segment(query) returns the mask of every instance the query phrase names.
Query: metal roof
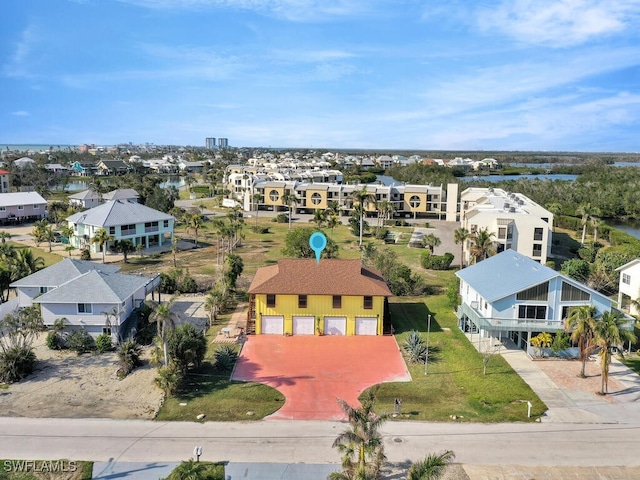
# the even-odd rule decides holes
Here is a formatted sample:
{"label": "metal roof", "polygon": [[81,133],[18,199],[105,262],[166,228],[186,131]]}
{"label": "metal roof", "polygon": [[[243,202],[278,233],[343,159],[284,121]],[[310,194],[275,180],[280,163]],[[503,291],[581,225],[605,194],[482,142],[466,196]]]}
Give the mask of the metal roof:
{"label": "metal roof", "polygon": [[110,265],[75,259],[66,258],[57,263],[14,282],[9,286],[13,287],[57,287],[62,284],[81,275],[93,270],[101,271],[107,273],[114,273],[121,269],[119,266]]}
{"label": "metal roof", "polygon": [[144,222],[159,221],[173,219],[174,217],[141,204],[134,202],[119,200],[115,200],[103,204],[88,210],[77,213],[67,218],[67,221],[74,223],[104,227],[143,223]]}
{"label": "metal roof", "polygon": [[47,204],[47,202],[39,193],[35,192],[14,192],[10,193],[0,193],[0,206],[12,206],[34,204]]}

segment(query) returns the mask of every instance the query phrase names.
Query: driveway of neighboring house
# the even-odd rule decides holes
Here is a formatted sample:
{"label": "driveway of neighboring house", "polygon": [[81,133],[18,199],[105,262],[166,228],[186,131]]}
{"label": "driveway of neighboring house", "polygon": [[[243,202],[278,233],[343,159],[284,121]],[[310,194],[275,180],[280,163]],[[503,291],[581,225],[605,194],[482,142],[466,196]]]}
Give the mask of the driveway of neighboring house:
{"label": "driveway of neighboring house", "polygon": [[278,389],[286,398],[284,406],[268,418],[306,420],[343,420],[344,415],[337,402],[339,397],[351,405],[358,405],[358,396],[367,388],[378,383],[412,380],[393,336],[293,336],[287,337],[267,335],[250,336],[244,345],[232,379],[263,383]]}

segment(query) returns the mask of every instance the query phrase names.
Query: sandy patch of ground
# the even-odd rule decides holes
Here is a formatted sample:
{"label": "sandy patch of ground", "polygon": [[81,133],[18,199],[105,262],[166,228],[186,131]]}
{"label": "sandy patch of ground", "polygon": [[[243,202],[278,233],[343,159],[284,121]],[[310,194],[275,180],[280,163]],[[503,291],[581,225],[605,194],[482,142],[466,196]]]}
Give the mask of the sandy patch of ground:
{"label": "sandy patch of ground", "polygon": [[153,382],[157,370],[148,364],[148,349],[143,354],[144,365],[122,380],[116,376],[117,358],[116,353],[76,355],[75,353],[51,351],[44,345],[45,335],[41,335],[36,342],[36,355],[38,359],[35,372],[24,380],[0,390],[0,410],[4,416],[82,418],[92,417],[122,419],[153,419],[162,402],[163,395]]}

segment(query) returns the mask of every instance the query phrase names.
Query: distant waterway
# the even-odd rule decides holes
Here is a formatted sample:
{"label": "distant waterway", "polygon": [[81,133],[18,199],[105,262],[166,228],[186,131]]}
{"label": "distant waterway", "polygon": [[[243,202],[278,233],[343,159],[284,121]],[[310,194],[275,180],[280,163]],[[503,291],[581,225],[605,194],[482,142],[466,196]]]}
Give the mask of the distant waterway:
{"label": "distant waterway", "polygon": [[549,180],[574,181],[577,179],[578,175],[572,174],[540,174],[536,175],[532,174],[527,174],[525,175],[490,175],[470,176],[460,177],[459,179],[467,182],[476,181],[482,181],[494,183],[503,181],[529,179]]}
{"label": "distant waterway", "polygon": [[[510,166],[520,168],[529,168],[542,169],[549,170],[555,168],[553,167],[580,165],[585,165],[582,163],[523,163],[516,162],[514,163],[509,163]],[[615,167],[636,167],[640,168],[640,162],[618,161],[609,165]]]}
{"label": "distant waterway", "polygon": [[640,220],[630,220],[622,221],[606,220],[607,225],[614,227],[619,230],[623,231],[635,237],[640,239]]}

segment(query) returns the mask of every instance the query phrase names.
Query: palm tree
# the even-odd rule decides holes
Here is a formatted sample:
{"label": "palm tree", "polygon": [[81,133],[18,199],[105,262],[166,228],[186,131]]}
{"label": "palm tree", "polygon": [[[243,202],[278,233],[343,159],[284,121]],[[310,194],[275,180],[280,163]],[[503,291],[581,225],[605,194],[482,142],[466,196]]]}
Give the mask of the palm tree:
{"label": "palm tree", "polygon": [[322,227],[325,223],[327,219],[327,214],[326,210],[320,209],[315,209],[314,212],[312,220],[319,227],[317,228],[322,228]]}
{"label": "palm tree", "polygon": [[455,243],[461,245],[460,266],[461,269],[464,268],[464,250],[465,242],[471,237],[471,233],[464,227],[460,227],[454,231],[454,239]]}
{"label": "palm tree", "polygon": [[13,263],[11,267],[13,271],[13,281],[30,275],[43,268],[44,268],[45,262],[41,256],[35,257],[32,250],[29,248],[25,248],[15,251],[15,257],[14,255]]}
{"label": "palm tree", "polygon": [[352,407],[342,399],[338,399],[338,403],[346,415],[349,427],[334,440],[333,447],[338,449],[343,455],[342,463],[343,473],[331,474],[330,479],[357,478],[365,479],[372,478],[377,478],[386,458],[384,454],[384,445],[379,429],[384,422],[389,418],[388,414],[376,414],[373,410],[375,398],[371,392],[368,397],[362,402],[362,406],[357,408]]}
{"label": "palm tree", "polygon": [[586,234],[586,230],[588,222],[594,217],[600,215],[600,211],[597,207],[593,207],[588,201],[587,203],[580,205],[577,210],[577,213],[582,216],[581,222],[583,227],[581,241],[581,245],[584,246]]}
{"label": "palm tree", "polygon": [[496,233],[490,232],[485,228],[478,231],[471,237],[473,244],[470,250],[471,256],[473,260],[473,263],[483,260],[497,253],[493,247],[493,238]]}
{"label": "palm tree", "polygon": [[2,244],[5,244],[7,239],[9,239],[11,238],[11,234],[3,230],[1,231],[0,232],[0,240]]}
{"label": "palm tree", "polygon": [[434,251],[434,248],[440,245],[441,245],[441,240],[433,233],[428,233],[423,239],[423,244],[428,247],[431,255],[433,255]]}
{"label": "palm tree", "polygon": [[438,480],[443,476],[447,466],[452,462],[455,457],[454,451],[449,450],[439,454],[430,454],[423,460],[412,464],[408,473],[407,480]]}
{"label": "palm tree", "polygon": [[383,224],[385,220],[390,220],[393,215],[395,211],[395,207],[393,203],[388,200],[383,200],[378,203],[379,212],[382,212]]}
{"label": "palm tree", "polygon": [[194,213],[188,218],[187,225],[187,230],[193,229],[195,236],[195,243],[196,249],[198,246],[198,231],[203,225],[203,217],[198,213]]}
{"label": "palm tree", "polygon": [[631,331],[623,329],[626,321],[620,313],[616,312],[606,312],[595,322],[594,337],[595,343],[600,349],[598,354],[601,360],[601,395],[608,393],[608,377],[612,351],[616,351],[622,352],[623,341],[628,341],[632,342],[636,340],[635,334]]}
{"label": "palm tree", "polygon": [[260,193],[256,192],[253,195],[253,200],[255,204],[256,213],[255,214],[255,224],[257,227],[258,220],[259,206],[260,202],[262,202],[264,198],[264,195]]}
{"label": "palm tree", "polygon": [[340,220],[337,214],[332,213],[330,214],[329,214],[326,220],[326,227],[331,229],[331,236],[332,238],[333,234],[335,227],[341,224]]}
{"label": "palm tree", "polygon": [[113,240],[113,237],[109,235],[109,234],[105,228],[100,228],[95,234],[93,238],[91,239],[91,243],[98,244],[102,252],[103,263],[105,263],[105,255],[106,247],[109,241]]}
{"label": "palm tree", "polygon": [[209,326],[213,326],[213,325],[217,319],[217,314],[221,311],[223,307],[226,302],[226,297],[225,292],[215,288],[208,292],[207,296],[205,300],[204,308],[208,315],[209,319]]}
{"label": "palm tree", "polygon": [[128,255],[136,250],[136,248],[130,239],[122,239],[124,240],[114,242],[114,247],[117,251],[123,255],[124,263],[128,263]]}
{"label": "palm tree", "polygon": [[375,195],[368,192],[365,185],[361,190],[355,190],[349,195],[354,204],[356,203],[361,206],[359,213],[360,218],[359,239],[359,247],[362,247],[363,230],[363,226],[364,218],[366,211],[366,207],[368,203],[376,203],[376,199]]}
{"label": "palm tree", "polygon": [[591,220],[591,225],[593,229],[593,240],[594,244],[597,242],[598,238],[598,232],[599,228],[605,223],[598,217],[592,217]]}
{"label": "palm tree", "polygon": [[292,218],[294,206],[298,204],[298,200],[294,192],[288,191],[283,195],[282,199],[285,205],[289,206],[289,229],[291,229],[292,223]]}
{"label": "palm tree", "polygon": [[177,318],[177,314],[171,310],[176,298],[174,296],[170,301],[163,304],[157,304],[153,306],[153,311],[149,318],[151,322],[156,322],[157,326],[157,332],[163,344],[164,366],[168,367],[168,347],[167,345],[169,333],[175,329]]}
{"label": "palm tree", "polygon": [[594,335],[595,323],[594,314],[595,316],[595,307],[586,305],[572,308],[565,322],[565,331],[571,332],[571,340],[578,343],[579,353],[579,358],[582,362],[580,377],[585,378],[586,376],[585,372],[586,364],[590,351],[593,349],[592,340]]}
{"label": "palm tree", "polygon": [[172,241],[172,245],[171,249],[173,256],[173,265],[175,269],[177,266],[177,261],[176,257],[177,253],[179,250],[178,244],[179,240],[175,235]]}

